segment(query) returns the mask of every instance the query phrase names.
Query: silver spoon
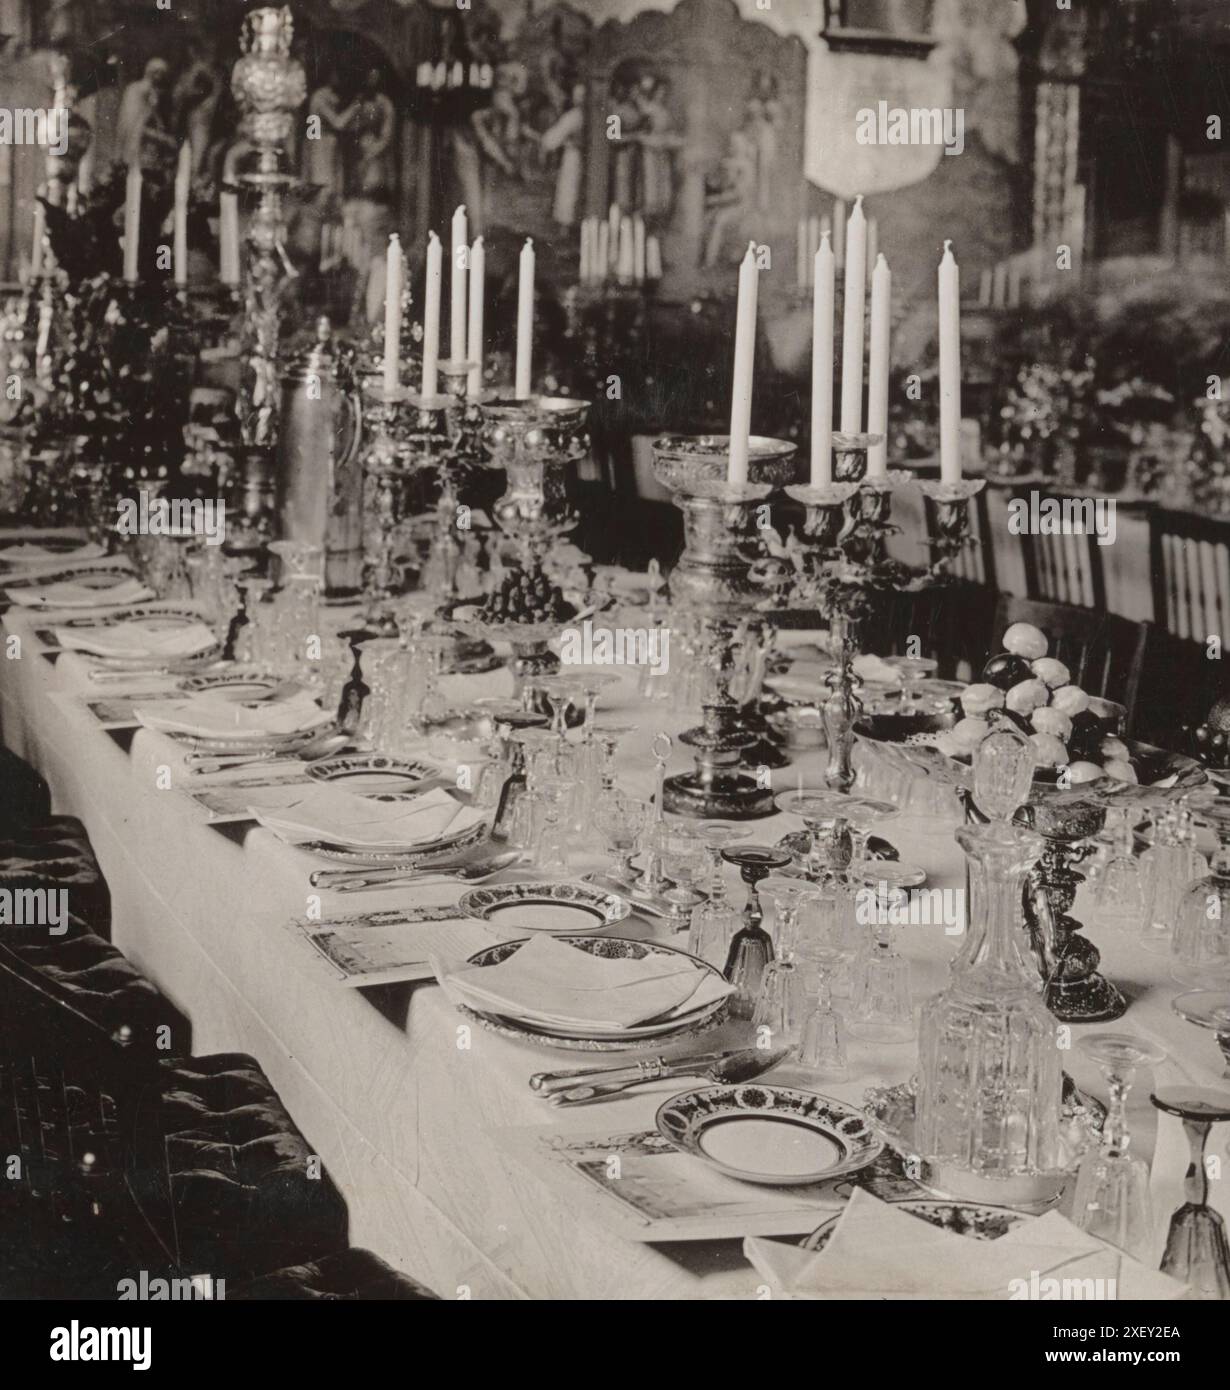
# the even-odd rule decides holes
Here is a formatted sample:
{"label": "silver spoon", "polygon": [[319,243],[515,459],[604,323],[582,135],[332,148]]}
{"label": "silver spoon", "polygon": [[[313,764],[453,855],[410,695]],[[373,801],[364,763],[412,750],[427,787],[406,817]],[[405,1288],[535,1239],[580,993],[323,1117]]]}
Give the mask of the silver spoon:
{"label": "silver spoon", "polygon": [[314,736],[295,750],[286,752],[272,750],[255,754],[216,754],[190,753],[185,756],[184,763],[189,770],[199,773],[215,772],[250,766],[277,763],[308,762],[340,752],[351,743],[350,735],[330,729]]}

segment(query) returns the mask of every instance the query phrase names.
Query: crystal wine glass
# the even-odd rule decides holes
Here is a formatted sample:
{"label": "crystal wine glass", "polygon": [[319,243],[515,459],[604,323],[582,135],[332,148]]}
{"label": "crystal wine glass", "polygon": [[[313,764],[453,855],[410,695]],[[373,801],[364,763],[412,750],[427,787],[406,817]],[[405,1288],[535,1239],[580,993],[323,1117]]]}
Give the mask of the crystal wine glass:
{"label": "crystal wine glass", "polygon": [[594,824],[616,856],[616,870],[609,877],[626,891],[636,880],[632,862],[651,812],[650,803],[615,790],[604,793],[594,807]]}
{"label": "crystal wine glass", "polygon": [[902,678],[902,694],[899,709],[902,714],[912,714],[918,711],[918,684],[925,678],[932,675],[938,667],[938,662],[933,658],[902,656],[891,656],[885,659],[885,663],[898,671]]}
{"label": "crystal wine glass", "polygon": [[1089,1233],[1117,1247],[1138,1260],[1148,1261],[1151,1251],[1153,1221],[1149,1190],[1149,1166],[1142,1158],[1129,1154],[1130,1142],[1125,1102],[1138,1066],[1158,1064],[1166,1056],[1164,1049],[1129,1033],[1109,1032],[1086,1035],[1078,1039],[1077,1046],[1102,1069],[1108,1083],[1109,1107],[1099,1144],[1086,1151],[1078,1170],[1073,1208],[1073,1221]]}
{"label": "crystal wine glass", "polygon": [[542,798],[543,812],[542,828],[534,856],[535,870],[545,876],[558,875],[566,876],[569,871],[569,849],[566,816],[572,793],[572,783],[564,778],[548,777],[541,780],[538,790]]}
{"label": "crystal wine glass", "polygon": [[896,876],[903,866],[878,862],[867,869],[858,903],[870,907],[872,938],[869,946],[854,963],[850,1032],[869,1041],[888,1043],[909,1042],[915,1037],[908,962],[894,947],[892,937],[892,913],[908,904],[908,892]]}
{"label": "crystal wine glass", "polygon": [[1172,966],[1175,977],[1185,984],[1196,987],[1211,983],[1230,984],[1230,798],[1219,797],[1198,808],[1197,815],[1213,827],[1218,841],[1208,875],[1195,880],[1181,895],[1172,941]]}
{"label": "crystal wine glass", "polygon": [[1115,837],[1116,847],[1100,876],[1095,897],[1096,920],[1100,925],[1115,926],[1135,933],[1142,929],[1146,908],[1144,879],[1139,865],[1133,856],[1134,807],[1127,805],[1108,807],[1108,816],[1118,816],[1118,829]]}
{"label": "crystal wine glass", "polygon": [[833,1008],[829,969],[822,965],[817,978],[815,1003],[805,1020],[797,1058],[799,1065],[820,1079],[842,1080],[847,1074],[848,1070],[844,1020]]}
{"label": "crystal wine glass", "polygon": [[1189,1142],[1190,1158],[1184,1185],[1185,1203],[1172,1214],[1160,1267],[1162,1271],[1189,1285],[1193,1296],[1202,1300],[1230,1300],[1230,1249],[1223,1217],[1208,1205],[1209,1175],[1204,1154],[1211,1124],[1230,1120],[1230,1101],[1221,1092],[1198,1090],[1179,1090],[1153,1094],[1150,1099],[1156,1108],[1181,1119]]}
{"label": "crystal wine glass", "polygon": [[727,893],[724,879],[722,850],[735,841],[746,836],[747,830],[718,822],[703,822],[699,827],[705,850],[709,857],[709,880],[706,900],[693,909],[688,946],[689,952],[721,968],[725,964],[731,940],[741,925],[742,917]]}
{"label": "crystal wine glass", "polygon": [[1182,994],[1174,998],[1171,1006],[1175,1013],[1193,1025],[1207,1029],[1213,1032],[1225,1064],[1224,1077],[1230,1081],[1230,992],[1197,990]]}
{"label": "crystal wine glass", "polygon": [[775,924],[774,956],[764,970],[752,1018],[753,1028],[767,1029],[772,1046],[792,1046],[800,1040],[806,1011],[806,992],[803,975],[795,963],[798,906],[801,898],[814,890],[805,882],[798,879],[771,877],[761,885],[760,892],[774,904]]}

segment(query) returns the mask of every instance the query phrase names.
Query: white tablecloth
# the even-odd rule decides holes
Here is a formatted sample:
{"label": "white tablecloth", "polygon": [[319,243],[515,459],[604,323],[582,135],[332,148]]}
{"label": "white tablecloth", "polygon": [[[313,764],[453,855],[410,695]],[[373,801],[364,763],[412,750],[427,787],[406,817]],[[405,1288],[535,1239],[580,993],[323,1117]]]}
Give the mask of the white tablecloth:
{"label": "white tablecloth", "polygon": [[[112,892],[115,943],[192,1019],[194,1052],[241,1050],[255,1055],[348,1200],[352,1239],[451,1297],[622,1298],[756,1298],[760,1282],[734,1240],[652,1245],[613,1235],[597,1198],[591,1203],[512,1162],[494,1140],[501,1128],[546,1125],[576,1133],[649,1129],[661,1098],[695,1083],[665,1082],[601,1105],[565,1112],[549,1110],[525,1085],[534,1071],[580,1065],[576,1053],[543,1051],[476,1029],[465,1048],[457,1016],[434,985],[396,986],[361,992],[331,984],[311,967],[283,924],[306,911],[310,861],[255,826],[214,826],[177,790],[186,783],[173,742],[154,732],[103,732],[80,700],[95,693],[77,656],[46,660],[31,634],[36,619],[11,611],[5,627],[22,639],[20,657],[0,658],[3,740],[49,779],[56,810],[83,819]],[[1188,1084],[1213,1085],[1220,1071],[1213,1039],[1172,1015],[1166,963],[1119,936],[1102,942],[1108,971],[1136,1000],[1123,1026],[1146,1030],[1167,1044]],[[945,823],[905,816],[886,829],[907,857],[926,865],[937,887],[960,883],[962,859]],[[941,987],[955,942],[938,925],[900,931],[919,1000]],[[913,1045],[878,1050],[855,1044],[853,1080],[825,1090],[859,1101],[867,1085],[905,1079],[916,1061]],[[648,744],[656,728],[676,723],[656,705],[632,708],[610,705],[637,727],[628,740],[625,782],[648,791]],[[341,898],[325,894],[324,911],[399,905],[415,896],[404,890]],[[1150,1152],[1154,1127],[1147,1076],[1138,1083],[1132,1107],[1141,1152]],[[781,816],[758,823],[754,839],[770,843],[798,823]],[[1100,1083],[1075,1053],[1068,1069],[1100,1094]],[[419,889],[418,901],[450,901],[457,889]],[[819,780],[819,761],[804,763],[804,777]],[[171,768],[171,788],[159,787],[161,767]],[[687,767],[686,750],[680,747],[671,767]],[[790,787],[798,774],[791,768],[776,776]]]}

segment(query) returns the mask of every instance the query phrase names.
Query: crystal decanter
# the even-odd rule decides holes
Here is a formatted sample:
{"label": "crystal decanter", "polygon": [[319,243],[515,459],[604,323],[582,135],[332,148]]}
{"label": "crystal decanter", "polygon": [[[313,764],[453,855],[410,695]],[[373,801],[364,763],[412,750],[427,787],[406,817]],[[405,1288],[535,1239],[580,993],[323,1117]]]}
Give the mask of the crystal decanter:
{"label": "crystal decanter", "polygon": [[955,835],[970,861],[971,900],[967,917],[971,936],[954,967],[947,988],[922,1011],[915,1137],[918,1152],[930,1163],[933,1183],[956,1195],[980,1196],[982,1200],[1010,1200],[1004,1181],[1056,1173],[1061,1164],[1059,1129],[1062,1077],[1055,1022],[1039,994],[1037,971],[1025,950],[1022,890],[1024,877],[1042,853],[1042,837],[1003,821],[961,828]]}

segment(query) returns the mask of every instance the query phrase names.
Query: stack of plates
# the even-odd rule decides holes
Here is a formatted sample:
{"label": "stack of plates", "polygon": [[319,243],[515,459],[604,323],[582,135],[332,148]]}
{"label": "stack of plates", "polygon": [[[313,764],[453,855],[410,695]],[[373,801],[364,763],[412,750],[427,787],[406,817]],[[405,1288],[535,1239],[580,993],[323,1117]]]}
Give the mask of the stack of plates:
{"label": "stack of plates", "polygon": [[141,725],[213,753],[282,751],[295,748],[332,724],[332,717],[322,709],[308,691],[292,687],[278,699],[276,690],[263,692],[254,698],[240,699],[227,689],[190,693],[180,699],[135,706],[134,712]]}
{"label": "stack of plates", "polygon": [[143,602],[155,597],[155,593],[133,575],[127,564],[71,571],[47,572],[40,567],[30,571],[34,580],[10,581],[7,586],[9,599],[24,607],[54,609],[80,609],[107,608]]}
{"label": "stack of plates", "polygon": [[385,802],[349,793],[327,783],[306,788],[302,796],[291,805],[272,810],[250,807],[252,816],[285,843],[325,857],[364,867],[414,865],[431,857],[466,850],[482,839],[486,831],[485,813],[464,805],[439,786],[412,798]]}
{"label": "stack of plates", "polygon": [[591,1050],[612,1050],[656,1046],[716,1025],[724,1016],[731,987],[714,967],[682,951],[658,943],[606,936],[542,934],[528,939],[500,943],[475,954],[460,968],[447,969],[436,963],[437,978],[449,999],[462,1013],[505,1035],[551,1047]]}
{"label": "stack of plates", "polygon": [[88,560],[102,559],[105,555],[103,548],[97,544],[78,537],[41,537],[0,547],[0,572],[8,573],[13,572],[25,574],[50,568],[62,568]]}
{"label": "stack of plates", "polygon": [[127,671],[188,668],[217,656],[221,648],[212,630],[194,610],[150,607],[57,626],[52,635],[63,649],[88,655],[104,666]]}

